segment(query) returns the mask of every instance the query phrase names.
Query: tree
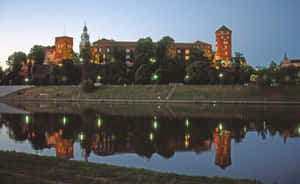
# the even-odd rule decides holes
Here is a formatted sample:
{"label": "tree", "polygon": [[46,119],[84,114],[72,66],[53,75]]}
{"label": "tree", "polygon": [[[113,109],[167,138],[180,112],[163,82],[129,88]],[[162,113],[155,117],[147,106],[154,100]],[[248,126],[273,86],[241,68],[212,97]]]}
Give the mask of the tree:
{"label": "tree", "polygon": [[111,62],[120,62],[125,63],[125,48],[124,48],[120,46],[115,44],[115,46],[114,44],[111,48]]}
{"label": "tree", "polygon": [[62,81],[66,84],[79,84],[81,79],[81,72],[80,68],[74,66],[73,61],[69,59],[67,59],[62,61],[61,74],[61,76],[66,78],[66,81]]}
{"label": "tree", "polygon": [[28,55],[29,58],[34,60],[35,62],[35,64],[43,64],[45,55],[45,49],[48,48],[40,45],[34,45],[30,50],[29,54]]}
{"label": "tree", "polygon": [[128,83],[127,76],[126,67],[125,63],[117,62],[112,62],[114,63],[109,63],[104,66],[103,73],[103,79],[102,81],[107,84],[121,84]]}
{"label": "tree", "polygon": [[135,63],[137,66],[138,67],[143,64],[148,64],[150,61],[151,63],[150,58],[151,60],[152,58],[152,62],[156,62],[155,55],[156,48],[150,37],[146,37],[148,38],[143,38],[138,40],[135,47]]}
{"label": "tree", "polygon": [[4,72],[0,66],[0,84],[1,86],[4,82]]}
{"label": "tree", "polygon": [[17,84],[21,84],[23,81],[23,77],[20,76],[19,73],[20,72],[22,68],[22,64],[25,64],[27,58],[25,53],[18,51],[20,52],[15,52],[11,55],[8,58],[7,62],[6,62],[9,67],[9,71],[7,77],[7,78],[10,82],[9,83]]}
{"label": "tree", "polygon": [[190,48],[190,62],[199,61],[208,61],[208,58],[204,56],[205,53],[203,49],[198,47],[194,47]]}
{"label": "tree", "polygon": [[151,77],[154,71],[154,65],[147,63],[149,64],[144,64],[140,65],[140,67],[136,70],[134,79],[135,81],[135,83],[140,84],[150,84],[151,82]]}
{"label": "tree", "polygon": [[84,63],[89,63],[91,59],[90,47],[85,47],[84,49],[83,47],[80,53],[80,56],[83,60]]}
{"label": "tree", "polygon": [[[157,58],[161,64],[162,63],[164,62],[162,61],[166,61],[168,57],[168,51],[171,51],[172,54],[173,49],[175,44],[174,39],[168,36],[166,36],[164,37],[158,42],[157,47]],[[171,53],[170,55],[172,55]],[[169,49],[171,50],[168,50]]]}
{"label": "tree", "polygon": [[189,84],[208,84],[210,80],[208,76],[208,71],[210,70],[209,63],[207,62],[199,61],[195,61],[195,62],[188,64],[186,68],[186,73],[185,82]]}

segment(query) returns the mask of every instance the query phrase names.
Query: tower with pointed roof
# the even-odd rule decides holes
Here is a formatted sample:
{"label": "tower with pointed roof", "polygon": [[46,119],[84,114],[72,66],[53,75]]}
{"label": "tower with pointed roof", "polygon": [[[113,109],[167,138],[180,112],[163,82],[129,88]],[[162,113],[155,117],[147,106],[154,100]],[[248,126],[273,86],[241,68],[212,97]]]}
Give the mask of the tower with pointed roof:
{"label": "tower with pointed roof", "polygon": [[214,60],[217,61],[225,61],[225,68],[227,65],[227,67],[231,66],[231,53],[232,55],[231,39],[232,31],[224,25],[223,24],[216,32],[216,51]]}
{"label": "tower with pointed roof", "polygon": [[88,30],[86,25],[84,25],[83,32],[81,35],[80,48],[80,54],[82,50],[83,49],[90,48],[91,44],[90,45]]}

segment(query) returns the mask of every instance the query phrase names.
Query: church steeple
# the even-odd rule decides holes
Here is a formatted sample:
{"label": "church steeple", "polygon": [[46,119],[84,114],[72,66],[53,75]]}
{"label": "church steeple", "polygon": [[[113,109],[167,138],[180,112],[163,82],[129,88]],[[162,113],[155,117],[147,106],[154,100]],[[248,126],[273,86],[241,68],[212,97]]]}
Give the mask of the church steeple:
{"label": "church steeple", "polygon": [[81,49],[82,47],[86,47],[85,48],[90,46],[89,36],[87,27],[88,26],[84,25],[83,32],[81,35],[80,48]]}
{"label": "church steeple", "polygon": [[286,51],[284,55],[284,60],[288,60],[288,57]]}

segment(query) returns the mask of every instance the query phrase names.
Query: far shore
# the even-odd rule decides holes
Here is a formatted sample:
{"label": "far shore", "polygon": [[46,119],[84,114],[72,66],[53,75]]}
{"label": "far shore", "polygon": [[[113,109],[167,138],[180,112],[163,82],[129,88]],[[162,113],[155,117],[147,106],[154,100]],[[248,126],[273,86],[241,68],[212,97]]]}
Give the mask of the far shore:
{"label": "far shore", "polygon": [[103,85],[90,92],[85,92],[80,89],[79,86],[50,86],[34,87],[18,90],[5,96],[0,99],[3,102],[16,101],[20,102],[24,101],[41,102],[81,102],[104,103],[137,104],[221,104],[250,104],[283,105],[300,105],[300,86],[279,87],[273,88],[263,88],[255,86],[245,86],[237,85],[233,86],[229,85],[144,85],[130,85],[126,86],[108,85]]}

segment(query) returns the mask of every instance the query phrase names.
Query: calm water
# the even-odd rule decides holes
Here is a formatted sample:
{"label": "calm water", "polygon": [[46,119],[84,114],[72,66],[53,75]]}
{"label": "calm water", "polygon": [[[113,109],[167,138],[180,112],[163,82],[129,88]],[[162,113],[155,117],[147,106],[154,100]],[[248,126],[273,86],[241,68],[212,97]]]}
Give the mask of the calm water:
{"label": "calm water", "polygon": [[19,109],[24,109],[29,113],[21,114],[0,114],[0,149],[54,156],[77,160],[143,168],[160,171],[191,175],[221,176],[256,179],[268,184],[275,182],[280,183],[293,184],[300,183],[300,121],[299,106],[246,106],[212,105],[184,106],[122,105],[51,104],[18,104]]}

